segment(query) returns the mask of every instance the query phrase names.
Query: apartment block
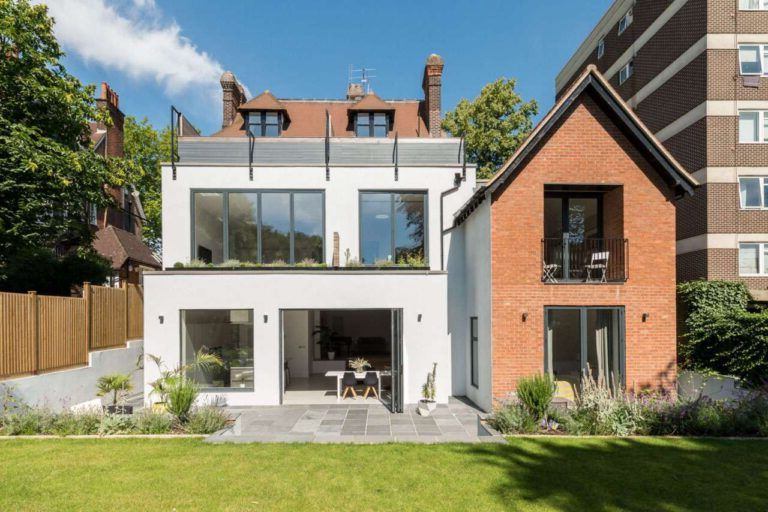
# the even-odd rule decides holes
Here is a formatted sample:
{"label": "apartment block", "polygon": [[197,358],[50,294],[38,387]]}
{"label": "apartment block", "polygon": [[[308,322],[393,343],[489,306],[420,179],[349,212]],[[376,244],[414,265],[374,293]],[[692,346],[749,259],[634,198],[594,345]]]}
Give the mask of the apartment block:
{"label": "apartment block", "polygon": [[682,281],[700,278],[738,280],[745,282],[757,300],[768,300],[768,0],[616,0],[556,77],[556,88],[558,99],[587,66],[594,65],[670,152],[701,184],[694,195],[677,201],[677,280]]}

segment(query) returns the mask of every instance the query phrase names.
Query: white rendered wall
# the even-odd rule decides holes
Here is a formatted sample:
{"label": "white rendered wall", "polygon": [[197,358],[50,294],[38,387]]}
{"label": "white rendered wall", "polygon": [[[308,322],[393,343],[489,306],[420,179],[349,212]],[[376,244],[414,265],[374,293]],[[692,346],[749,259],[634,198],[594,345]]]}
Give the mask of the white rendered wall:
{"label": "white rendered wall", "polygon": [[432,270],[440,270],[440,239],[441,227],[450,227],[453,215],[470,196],[475,185],[475,170],[471,167],[467,169],[467,177],[458,191],[446,196],[443,210],[444,224],[440,224],[440,194],[454,186],[454,174],[462,172],[461,167],[420,167],[400,168],[398,182],[394,178],[394,167],[335,167],[330,169],[330,181],[326,181],[325,167],[254,167],[254,179],[250,182],[248,167],[201,167],[177,165],[177,179],[173,181],[171,167],[162,167],[162,179],[163,267],[171,267],[177,262],[189,262],[191,254],[191,190],[196,189],[231,190],[235,189],[270,190],[300,189],[325,191],[325,253],[326,263],[331,263],[333,248],[333,232],[340,234],[340,264],[344,266],[344,252],[348,248],[353,258],[359,259],[359,192],[376,190],[385,191],[409,190],[414,191],[426,191],[428,195],[428,257]]}
{"label": "white rendered wall", "polygon": [[[416,403],[420,397],[420,389],[433,362],[437,362],[437,400],[445,403],[452,392],[452,338],[448,328],[447,275],[441,272],[393,271],[356,273],[339,271],[233,272],[213,271],[149,272],[144,275],[145,297],[145,352],[159,356],[171,366],[178,364],[180,357],[180,311],[184,309],[252,309],[254,314],[255,388],[253,392],[235,392],[205,395],[203,399],[223,398],[229,405],[275,405],[280,403],[280,309],[403,309],[404,389],[404,403]],[[146,364],[145,382],[151,382],[159,376],[153,364]]]}
{"label": "white rendered wall", "polygon": [[[466,396],[487,412],[492,409],[491,375],[492,369],[491,316],[492,312],[491,301],[491,268],[490,217],[491,213],[490,199],[486,199],[460,227],[464,237],[465,259],[464,279],[465,278],[467,336],[466,349]],[[478,319],[478,387],[471,385],[470,362],[469,319],[475,315]]]}

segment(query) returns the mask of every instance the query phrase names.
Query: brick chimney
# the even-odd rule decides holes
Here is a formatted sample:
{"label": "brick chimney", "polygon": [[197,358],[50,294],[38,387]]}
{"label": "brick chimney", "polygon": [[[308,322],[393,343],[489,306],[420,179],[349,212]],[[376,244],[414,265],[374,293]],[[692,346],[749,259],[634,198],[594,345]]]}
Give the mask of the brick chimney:
{"label": "brick chimney", "polygon": [[229,71],[225,71],[222,75],[220,79],[223,95],[223,114],[222,129],[232,124],[237,113],[237,108],[246,101],[244,90],[235,77],[233,73]]}
{"label": "brick chimney", "polygon": [[442,136],[441,123],[441,90],[442,76],[444,64],[442,57],[436,54],[431,54],[428,58],[425,66],[422,86],[424,91],[424,101],[426,113],[426,123],[431,137],[438,138]]}
{"label": "brick chimney", "polygon": [[362,85],[358,83],[350,83],[347,89],[346,98],[349,100],[358,100],[362,99],[365,95]]}
{"label": "brick chimney", "polygon": [[105,156],[120,157],[124,157],[124,120],[125,116],[119,108],[119,95],[114,91],[110,87],[106,82],[102,82],[99,96],[96,100],[96,104],[98,108],[107,110],[112,122],[112,126],[107,126],[100,122],[97,128],[106,130],[106,141]]}

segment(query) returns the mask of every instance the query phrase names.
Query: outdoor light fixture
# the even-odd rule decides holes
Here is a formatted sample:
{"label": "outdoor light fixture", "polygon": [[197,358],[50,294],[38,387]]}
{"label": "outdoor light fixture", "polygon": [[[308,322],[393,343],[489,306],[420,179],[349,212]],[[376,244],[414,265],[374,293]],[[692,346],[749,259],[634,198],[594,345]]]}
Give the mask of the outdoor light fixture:
{"label": "outdoor light fixture", "polygon": [[648,322],[646,321],[650,318],[650,314],[648,313],[643,313],[642,316],[642,322]]}
{"label": "outdoor light fixture", "polygon": [[268,316],[269,315],[265,314],[263,316],[263,321],[264,323],[268,323]]}
{"label": "outdoor light fixture", "polygon": [[165,323],[164,322],[164,317],[163,315],[159,315],[158,317],[160,325],[161,324]]}
{"label": "outdoor light fixture", "polygon": [[527,321],[528,316],[528,312],[523,312],[522,315],[522,321],[525,322]]}
{"label": "outdoor light fixture", "polygon": [[422,314],[420,312],[417,316],[417,321],[420,322],[421,322],[422,318]]}

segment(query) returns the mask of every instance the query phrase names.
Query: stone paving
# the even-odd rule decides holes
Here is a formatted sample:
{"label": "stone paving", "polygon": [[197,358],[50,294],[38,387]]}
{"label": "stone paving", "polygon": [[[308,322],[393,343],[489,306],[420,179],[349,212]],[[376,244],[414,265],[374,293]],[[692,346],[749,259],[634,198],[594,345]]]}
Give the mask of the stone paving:
{"label": "stone paving", "polygon": [[404,414],[392,414],[383,405],[341,404],[236,408],[231,409],[232,414],[239,415],[232,429],[209,437],[206,442],[281,442],[368,443],[405,442],[428,443],[453,442],[504,442],[503,438],[482,425],[480,421],[484,414],[469,404],[453,398],[450,403],[440,405],[427,417],[419,416],[415,405],[407,406]]}

